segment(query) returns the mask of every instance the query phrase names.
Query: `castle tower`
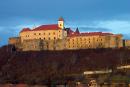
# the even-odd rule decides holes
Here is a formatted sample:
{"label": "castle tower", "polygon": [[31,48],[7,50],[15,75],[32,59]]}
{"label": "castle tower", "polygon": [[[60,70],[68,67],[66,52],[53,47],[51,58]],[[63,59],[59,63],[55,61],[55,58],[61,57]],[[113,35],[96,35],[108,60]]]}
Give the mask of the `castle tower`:
{"label": "castle tower", "polygon": [[61,16],[58,21],[58,28],[59,26],[62,30],[64,27],[64,20]]}
{"label": "castle tower", "polygon": [[75,32],[76,34],[80,34],[78,27]]}

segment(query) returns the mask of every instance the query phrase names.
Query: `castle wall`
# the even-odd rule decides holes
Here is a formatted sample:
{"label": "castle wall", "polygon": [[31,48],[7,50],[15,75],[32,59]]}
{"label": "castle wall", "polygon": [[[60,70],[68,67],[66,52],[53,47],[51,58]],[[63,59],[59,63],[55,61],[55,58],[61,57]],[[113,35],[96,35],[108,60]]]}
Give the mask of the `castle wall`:
{"label": "castle wall", "polygon": [[125,47],[129,47],[130,49],[130,40],[124,40],[125,42],[124,41]]}
{"label": "castle wall", "polygon": [[20,38],[18,37],[11,37],[10,39],[9,37],[8,43],[11,44],[15,44],[19,42],[20,42]]}
{"label": "castle wall", "polygon": [[14,46],[20,49],[21,49],[21,38],[19,37],[11,37],[10,39],[9,37],[8,44],[12,45],[16,45]]}
{"label": "castle wall", "polygon": [[32,40],[24,40],[22,44],[23,48],[23,51],[34,51],[47,50],[61,50],[65,49],[65,45],[63,44],[65,44],[65,40],[59,40],[61,39],[57,40],[51,40],[47,41],[49,40],[34,39]]}
{"label": "castle wall", "polygon": [[[21,48],[24,50],[22,51],[34,50],[32,51],[45,50],[60,50],[71,49],[69,50],[74,49],[84,49],[101,48],[118,48],[123,47],[123,45],[122,36],[120,35],[110,35],[98,36],[100,35],[92,36],[80,36],[68,37],[61,39],[57,39],[59,38],[54,39],[53,37],[56,37],[56,35],[53,35],[54,31],[52,32],[50,32],[50,38],[51,36],[50,41],[48,38],[48,33],[46,33],[47,35],[43,37],[45,37],[45,39],[44,39],[41,34],[41,36],[38,35],[39,32],[33,32],[36,33],[36,37],[32,36],[32,37],[33,38],[29,37],[25,39],[24,38],[22,43],[20,42],[20,38],[18,37],[10,38],[9,40],[9,44],[14,44],[16,47]],[[130,40],[126,40],[125,43],[126,47],[130,46]],[[28,34],[27,32],[26,34]],[[42,39],[39,39],[40,38]]]}
{"label": "castle wall", "polygon": [[89,49],[104,48],[119,48],[123,46],[122,37],[120,37],[117,35],[105,35],[101,36],[98,35],[94,36],[82,36],[68,37],[64,39],[50,40],[36,39],[24,40],[22,46],[23,44],[23,51],[33,50],[37,51],[35,50],[61,50],[70,49],[68,50],[77,49]]}
{"label": "castle wall", "polygon": [[124,47],[123,46],[123,36],[120,34],[115,35],[117,36],[117,42],[118,48]]}
{"label": "castle wall", "polygon": [[84,49],[88,48],[86,49],[93,48],[111,48],[122,47],[122,40],[120,37],[118,42],[116,38],[118,37],[112,35],[110,36],[105,35],[107,36],[102,36],[96,35],[98,36],[83,36],[69,37],[67,39],[66,46],[67,44],[67,49]]}
{"label": "castle wall", "polygon": [[39,39],[48,40],[52,40],[63,39],[64,38],[64,34],[65,36],[66,34],[65,30],[64,33],[62,29],[57,29],[59,30],[44,30],[34,31],[30,31],[22,32],[20,33],[21,41],[22,43],[24,40],[28,40]]}
{"label": "castle wall", "polygon": [[22,43],[23,51],[31,51],[29,50],[36,51],[41,50],[40,45],[40,40],[33,39],[35,40],[24,40]]}

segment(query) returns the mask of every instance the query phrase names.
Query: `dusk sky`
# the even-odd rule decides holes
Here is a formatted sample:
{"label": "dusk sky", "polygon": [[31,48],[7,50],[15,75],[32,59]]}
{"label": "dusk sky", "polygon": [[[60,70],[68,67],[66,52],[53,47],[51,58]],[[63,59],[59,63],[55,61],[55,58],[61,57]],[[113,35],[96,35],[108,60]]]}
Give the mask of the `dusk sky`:
{"label": "dusk sky", "polygon": [[19,32],[23,28],[27,27],[32,28],[40,25],[47,24],[53,24],[57,23],[58,18],[62,16],[64,18],[65,22],[65,27],[70,27],[75,30],[75,28],[79,27],[80,32],[91,32],[91,31],[95,32],[100,31],[104,32],[121,33],[123,34],[125,39],[130,39],[130,0],[0,0],[0,46],[4,45],[8,43],[8,38],[11,37],[18,36]]}

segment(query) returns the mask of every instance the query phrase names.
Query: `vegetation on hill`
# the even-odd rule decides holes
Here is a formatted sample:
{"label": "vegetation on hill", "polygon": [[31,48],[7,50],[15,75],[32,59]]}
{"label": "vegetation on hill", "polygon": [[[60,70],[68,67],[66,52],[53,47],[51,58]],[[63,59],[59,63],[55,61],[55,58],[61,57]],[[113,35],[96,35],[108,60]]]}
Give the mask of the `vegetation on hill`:
{"label": "vegetation on hill", "polygon": [[19,83],[38,84],[42,84],[47,83],[51,81],[60,81],[60,82],[69,80],[74,79],[70,76],[73,76],[77,74],[82,74],[84,71],[89,70],[107,69],[111,68],[112,69],[121,64],[129,64],[130,62],[130,51],[127,49],[121,48],[123,49],[90,49],[78,50],[74,50],[54,51],[29,51],[27,52],[15,51],[15,48],[12,46],[4,46],[0,48],[0,83]]}

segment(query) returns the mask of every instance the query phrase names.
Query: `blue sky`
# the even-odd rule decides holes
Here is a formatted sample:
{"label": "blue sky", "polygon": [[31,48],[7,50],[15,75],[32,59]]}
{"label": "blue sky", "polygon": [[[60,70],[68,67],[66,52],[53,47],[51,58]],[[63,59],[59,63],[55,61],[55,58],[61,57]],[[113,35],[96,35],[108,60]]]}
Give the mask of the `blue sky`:
{"label": "blue sky", "polygon": [[22,28],[27,27],[33,28],[34,27],[39,25],[46,24],[57,23],[57,19],[61,16],[65,19],[65,26],[67,27],[71,27],[74,29],[77,27],[79,27],[80,31],[84,32],[84,31],[88,32],[95,31],[109,32],[116,33],[121,33],[123,34],[125,39],[130,39],[130,0],[0,0],[0,46],[7,44],[8,40],[9,37],[14,36],[18,36],[18,33]]}

